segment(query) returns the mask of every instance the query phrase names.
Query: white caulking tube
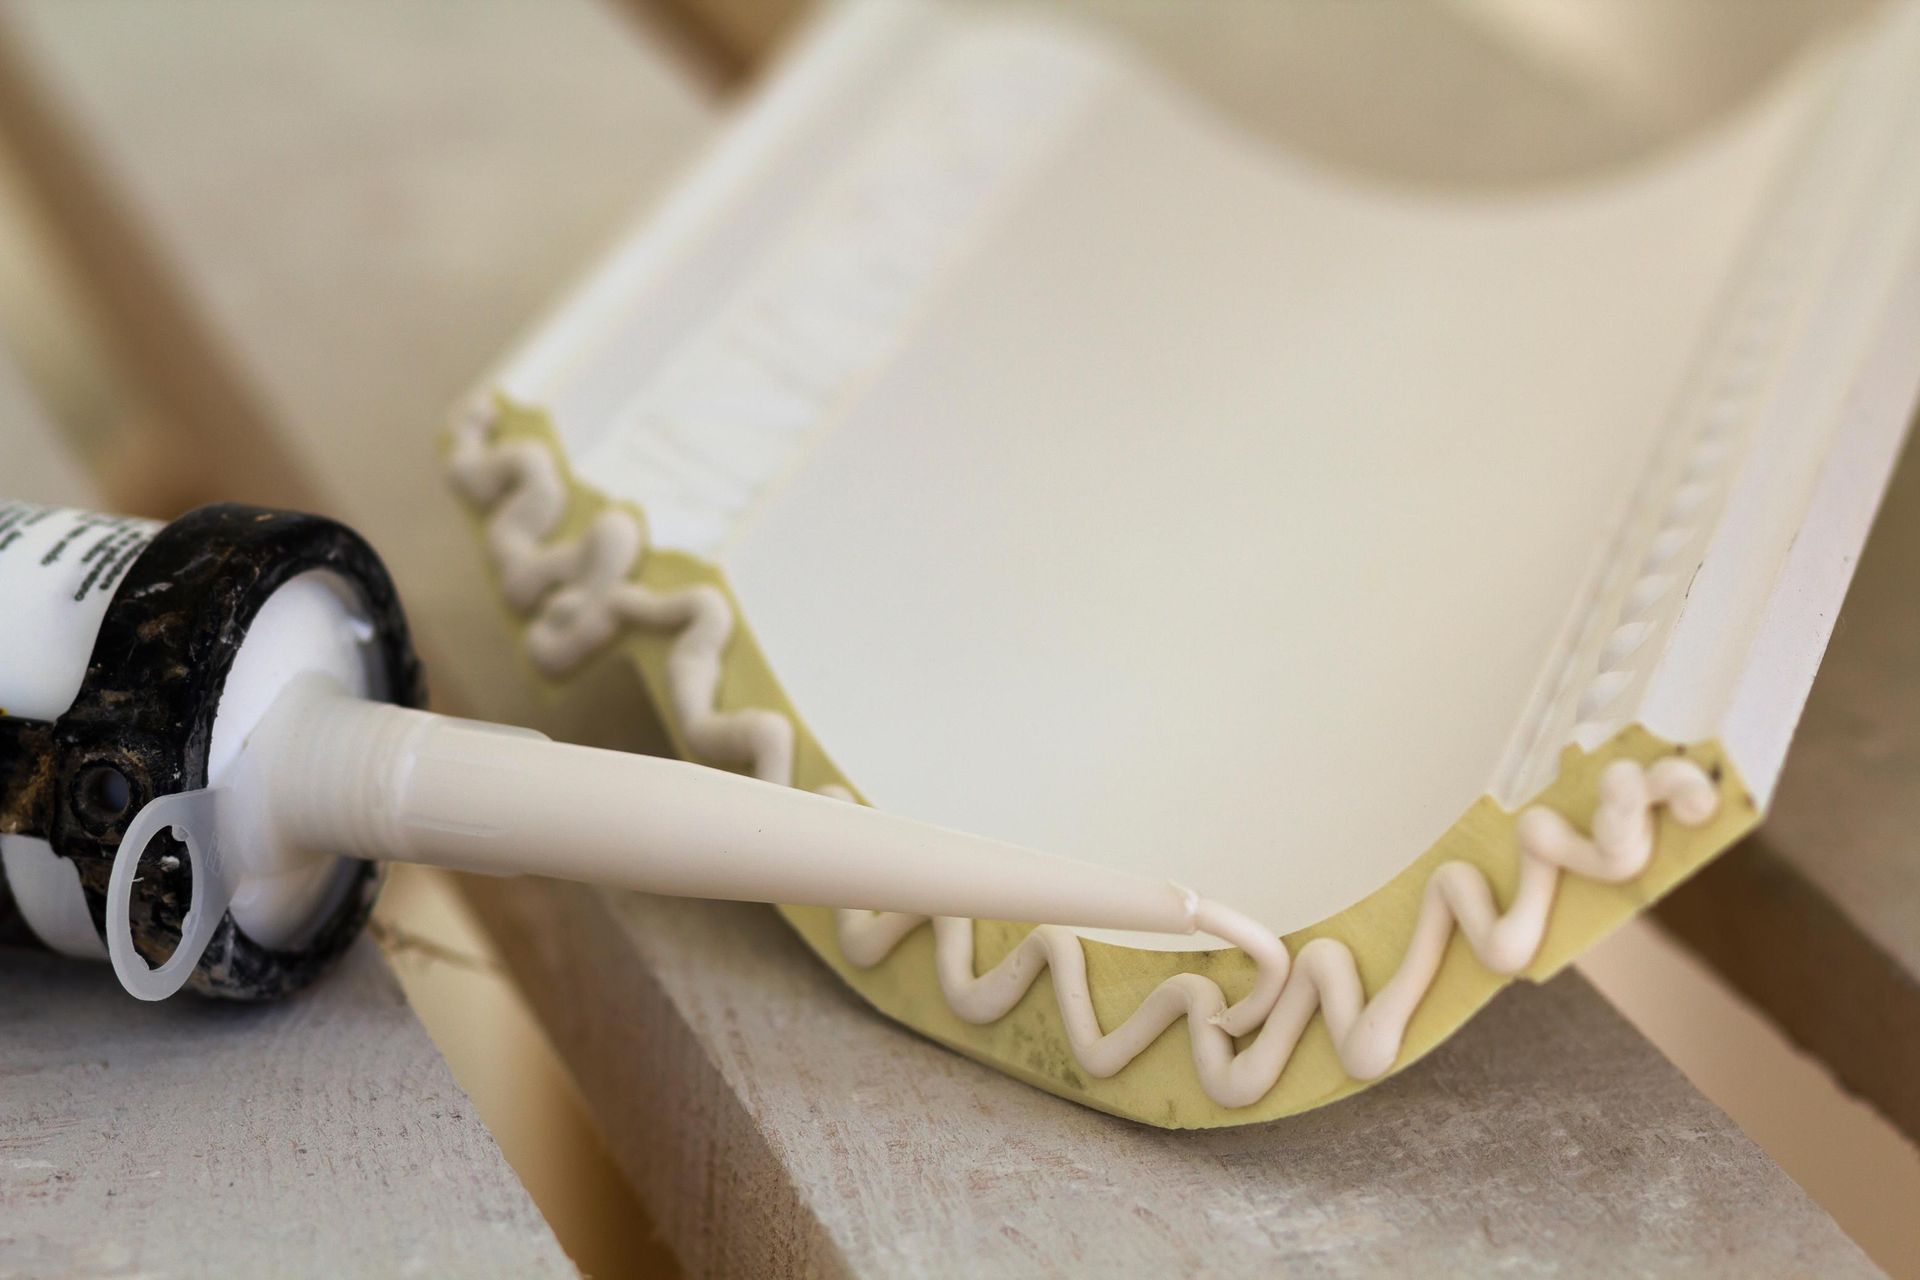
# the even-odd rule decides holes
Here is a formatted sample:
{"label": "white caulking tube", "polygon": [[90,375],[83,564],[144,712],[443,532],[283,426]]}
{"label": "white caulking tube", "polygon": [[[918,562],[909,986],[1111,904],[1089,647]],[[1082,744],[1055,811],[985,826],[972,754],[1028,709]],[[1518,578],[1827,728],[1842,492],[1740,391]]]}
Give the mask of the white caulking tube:
{"label": "white caulking tube", "polygon": [[371,908],[377,862],[406,861],[492,874],[537,874],[663,894],[1007,919],[1182,934],[1197,931],[1198,898],[1168,881],[1059,857],[687,762],[553,743],[537,733],[417,711],[423,688],[397,597],[376,556],[350,530],[321,518],[221,504],[162,525],[0,501],[0,604],[15,622],[0,639],[0,935],[20,934],[74,956],[108,955],[125,988],[143,999],[162,999],[190,983],[203,993],[251,1000],[281,995],[311,982],[352,942]]}

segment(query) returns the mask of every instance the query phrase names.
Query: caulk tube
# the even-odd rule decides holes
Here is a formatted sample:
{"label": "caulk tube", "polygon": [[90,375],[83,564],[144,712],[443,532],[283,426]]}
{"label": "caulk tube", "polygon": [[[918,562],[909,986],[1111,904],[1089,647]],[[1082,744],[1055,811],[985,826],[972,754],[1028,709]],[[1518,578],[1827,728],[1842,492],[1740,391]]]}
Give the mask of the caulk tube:
{"label": "caulk tube", "polygon": [[1169,881],[1064,858],[688,762],[551,742],[538,734],[361,701],[314,682],[289,690],[247,747],[244,811],[233,840],[249,850],[280,849],[284,858],[339,853],[497,874],[529,873],[662,894],[1022,920],[1172,933],[1193,933],[1197,898]]}
{"label": "caulk tube", "polygon": [[[16,673],[54,667],[59,681],[15,682],[31,715],[0,715],[0,831],[14,848],[29,848],[64,873],[61,922],[92,955],[97,933],[125,988],[143,999],[163,999],[188,983],[207,993],[247,998],[275,996],[310,982],[360,931],[377,887],[376,861],[403,860],[496,874],[531,873],[667,894],[1003,918],[1170,933],[1196,930],[1197,897],[1168,881],[1081,863],[685,762],[552,743],[536,733],[417,712],[423,685],[394,589],[374,554],[348,529],[320,518],[234,506],[204,508],[163,527],[63,514],[101,567],[76,586],[55,574],[53,594],[113,590],[78,623],[56,607],[23,616],[58,633],[38,648],[0,650],[0,666]],[[50,915],[27,922],[47,941]],[[91,643],[84,666],[71,650]]]}
{"label": "caulk tube", "polygon": [[367,698],[417,702],[423,697],[419,669],[392,584],[374,553],[352,531],[322,518],[230,505],[201,508],[166,525],[8,501],[0,504],[0,841],[5,863],[0,912],[48,947],[74,955],[107,955],[145,973],[148,960],[172,955],[168,981],[215,995],[249,999],[276,996],[310,983],[358,936],[377,887],[377,867],[357,860],[323,859],[257,876],[237,861],[234,876],[210,876],[202,856],[170,825],[135,827],[177,795],[208,795],[225,783],[255,725],[295,676],[324,677]]}

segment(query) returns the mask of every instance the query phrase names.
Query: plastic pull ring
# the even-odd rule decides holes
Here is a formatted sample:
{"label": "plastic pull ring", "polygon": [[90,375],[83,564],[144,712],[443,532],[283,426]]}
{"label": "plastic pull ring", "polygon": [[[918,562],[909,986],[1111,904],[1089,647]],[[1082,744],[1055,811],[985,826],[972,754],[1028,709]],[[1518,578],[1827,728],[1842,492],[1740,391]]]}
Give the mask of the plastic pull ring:
{"label": "plastic pull ring", "polygon": [[[119,846],[110,875],[106,911],[106,940],[113,967],[124,988],[133,996],[150,1002],[166,999],[183,986],[211,942],[234,896],[220,855],[218,813],[224,790],[213,788],[156,797],[135,816]],[[150,968],[133,943],[131,914],[132,892],[146,846],[165,828],[187,848],[192,874],[192,899],[179,942],[171,956],[158,968]]]}

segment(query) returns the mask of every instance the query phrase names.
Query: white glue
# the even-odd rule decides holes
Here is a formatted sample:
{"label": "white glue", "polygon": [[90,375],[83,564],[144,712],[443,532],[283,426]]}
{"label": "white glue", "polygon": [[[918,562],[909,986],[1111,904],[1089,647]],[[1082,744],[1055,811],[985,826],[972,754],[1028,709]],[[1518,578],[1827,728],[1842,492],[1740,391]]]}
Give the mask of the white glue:
{"label": "white glue", "polygon": [[[235,987],[234,970],[284,961],[317,938],[337,940],[342,915],[342,867],[394,859],[491,874],[533,873],[655,893],[1185,933],[1196,930],[1196,895],[1168,881],[1061,858],[686,762],[553,743],[536,732],[459,720],[395,704],[411,654],[396,607],[381,607],[390,585],[357,538],[327,521],[234,507],[203,509],[168,527],[7,503],[0,517],[19,531],[10,551],[0,522],[0,605],[11,619],[0,649],[0,731],[18,716],[53,723],[0,734],[0,820],[73,834],[68,843],[9,834],[8,877],[23,917],[49,947],[97,955],[96,916],[120,981],[141,999],[164,999],[196,974],[223,994],[274,994],[280,986]],[[164,878],[140,875],[144,856],[163,834],[185,845],[192,888],[171,957],[151,968],[135,940],[135,921],[173,918],[143,900]],[[148,720],[126,745],[113,742],[113,707],[171,703],[213,708],[210,737],[183,727],[150,767],[134,748],[176,727]],[[30,839],[36,860],[65,870],[60,894],[40,887],[31,910],[13,871],[13,845]],[[96,886],[110,859],[102,911],[82,893],[71,863],[92,858]],[[114,672],[125,649],[164,687],[151,698],[138,673]],[[97,795],[101,773],[121,774],[122,813]],[[67,754],[41,770],[25,754],[49,741]],[[214,654],[220,672],[190,670],[196,653]],[[220,972],[209,977],[202,959],[219,938]],[[198,784],[168,789],[153,774],[193,778]],[[195,622],[201,598],[215,622]]]}

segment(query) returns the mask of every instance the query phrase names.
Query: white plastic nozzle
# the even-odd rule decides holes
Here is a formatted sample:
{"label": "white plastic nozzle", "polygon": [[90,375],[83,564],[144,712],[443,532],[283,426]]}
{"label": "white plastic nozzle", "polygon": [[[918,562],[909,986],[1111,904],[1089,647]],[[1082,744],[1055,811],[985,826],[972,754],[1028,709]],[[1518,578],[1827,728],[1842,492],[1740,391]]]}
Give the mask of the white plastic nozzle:
{"label": "white plastic nozzle", "polygon": [[[230,894],[247,878],[295,877],[318,861],[342,856],[414,862],[490,874],[535,874],[661,894],[1022,920],[1169,933],[1195,932],[1197,897],[1168,881],[1071,860],[686,762],[556,743],[532,731],[466,721],[350,697],[321,679],[292,683],[252,734],[218,802],[191,807],[179,796],[154,802],[215,829],[193,833],[224,869],[209,877],[209,892]],[[164,969],[150,972],[127,939],[109,948],[127,989],[152,1000],[172,993],[198,958],[186,939]],[[131,839],[123,844],[115,876],[141,856]],[[158,832],[144,811],[134,828]],[[196,861],[196,921],[201,879]]]}

